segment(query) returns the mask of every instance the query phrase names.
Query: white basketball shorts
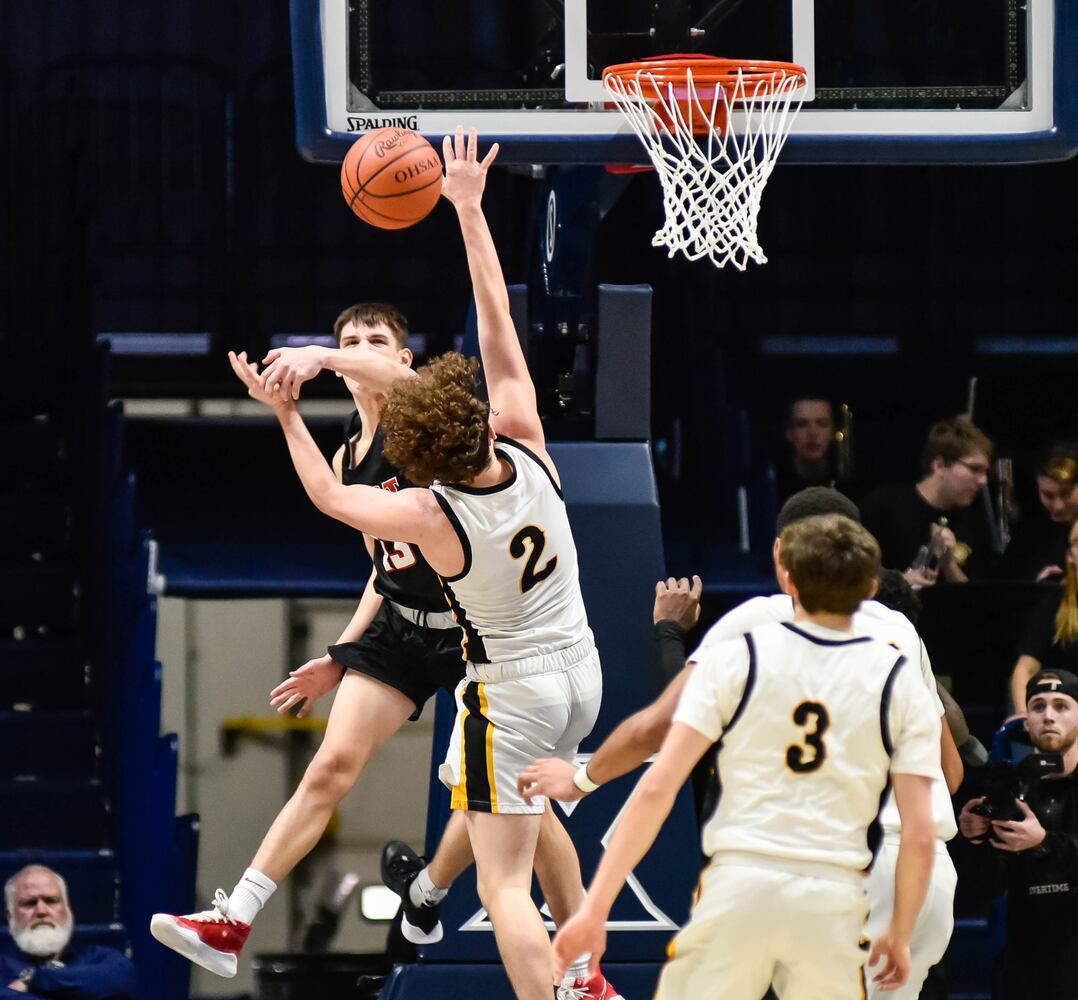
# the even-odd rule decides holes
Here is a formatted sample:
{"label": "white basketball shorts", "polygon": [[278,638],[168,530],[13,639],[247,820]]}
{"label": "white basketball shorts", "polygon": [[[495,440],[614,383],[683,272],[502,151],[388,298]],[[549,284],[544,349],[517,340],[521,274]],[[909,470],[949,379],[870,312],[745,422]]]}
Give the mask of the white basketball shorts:
{"label": "white basketball shorts", "polygon": [[859,875],[838,880],[779,869],[718,860],[709,865],[701,878],[701,891],[688,924],[670,944],[669,959],[660,976],[656,1000],[683,1000],[688,997],[705,997],[709,1000],[745,1000],[762,996],[772,983],[780,1000],[861,1000],[864,996],[864,965],[868,952],[864,929],[869,904]]}
{"label": "white basketball shorts", "polygon": [[590,640],[528,662],[528,673],[517,677],[514,662],[469,666],[469,674],[458,684],[455,694],[457,714],[446,758],[439,770],[439,779],[452,790],[451,808],[478,812],[538,814],[545,810],[545,797],[537,796],[529,806],[517,792],[517,778],[536,758],[557,757],[571,761],[581,740],[590,733],[598,714],[603,687],[599,658]]}
{"label": "white basketball shorts", "polygon": [[[893,991],[883,992],[873,985],[869,973],[868,998],[893,998],[897,1000],[916,1000],[930,968],[941,960],[950,940],[954,925],[953,909],[957,877],[954,865],[943,842],[938,839],[932,874],[924,902],[916,923],[910,945],[911,959],[910,975],[905,986]],[[898,837],[889,833],[885,837],[865,886],[869,896],[870,912],[866,933],[872,938],[881,935],[886,929],[893,913],[896,863],[898,852]]]}

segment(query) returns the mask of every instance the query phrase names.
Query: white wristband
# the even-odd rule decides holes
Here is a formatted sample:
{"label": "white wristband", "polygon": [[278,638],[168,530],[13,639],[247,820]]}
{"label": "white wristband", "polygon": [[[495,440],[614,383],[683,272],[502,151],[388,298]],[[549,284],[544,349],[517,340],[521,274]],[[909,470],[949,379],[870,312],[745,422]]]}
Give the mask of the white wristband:
{"label": "white wristband", "polygon": [[575,786],[586,794],[594,791],[601,786],[589,778],[587,770],[587,763],[580,766],[574,774],[573,778],[573,782]]}

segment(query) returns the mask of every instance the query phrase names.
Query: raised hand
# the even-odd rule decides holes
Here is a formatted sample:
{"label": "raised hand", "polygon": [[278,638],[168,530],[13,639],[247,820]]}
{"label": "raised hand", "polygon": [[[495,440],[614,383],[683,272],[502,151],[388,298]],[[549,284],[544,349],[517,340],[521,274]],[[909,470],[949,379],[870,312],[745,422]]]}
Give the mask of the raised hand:
{"label": "raised hand", "polygon": [[688,578],[678,579],[671,577],[656,584],[656,598],[653,610],[653,619],[655,623],[665,620],[674,620],[687,631],[693,627],[699,619],[702,590],[702,582],[699,576],[693,576],[691,584]]}
{"label": "raised hand", "polygon": [[246,351],[238,354],[229,350],[228,355],[233,371],[240,380],[247,387],[249,396],[259,402],[271,407],[294,407],[291,397],[279,392],[273,392],[262,387],[258,376],[257,365],[248,361]]}
{"label": "raised hand", "polygon": [[463,204],[480,201],[484,190],[487,172],[497,155],[500,146],[496,142],[482,160],[478,160],[478,137],[476,128],[470,128],[466,141],[464,126],[458,126],[454,136],[446,136],[443,140],[443,157],[445,164],[445,175],[442,188],[442,195],[458,208]]}
{"label": "raised hand", "polygon": [[288,678],[272,690],[270,704],[280,714],[285,714],[298,703],[304,702],[296,715],[300,718],[306,717],[319,699],[334,688],[341,681],[341,669],[330,656],[326,655],[310,660],[295,670],[290,672]]}
{"label": "raised hand", "polygon": [[324,349],[314,345],[295,348],[276,348],[269,351],[263,360],[264,369],[258,379],[262,389],[272,393],[275,389],[295,400],[299,400],[302,383],[315,377],[323,369]]}

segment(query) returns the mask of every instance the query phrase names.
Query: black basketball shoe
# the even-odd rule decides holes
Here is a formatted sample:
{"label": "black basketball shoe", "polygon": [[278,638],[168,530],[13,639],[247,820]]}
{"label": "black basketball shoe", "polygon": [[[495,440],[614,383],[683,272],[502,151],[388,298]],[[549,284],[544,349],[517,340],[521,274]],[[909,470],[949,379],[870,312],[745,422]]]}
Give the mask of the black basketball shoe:
{"label": "black basketball shoe", "polygon": [[392,841],[384,846],[381,858],[381,876],[384,884],[399,896],[402,902],[401,915],[401,932],[407,941],[417,945],[438,943],[443,937],[443,929],[439,917],[440,903],[416,905],[411,901],[409,890],[412,883],[427,864],[426,859],[418,855],[406,844],[400,841]]}

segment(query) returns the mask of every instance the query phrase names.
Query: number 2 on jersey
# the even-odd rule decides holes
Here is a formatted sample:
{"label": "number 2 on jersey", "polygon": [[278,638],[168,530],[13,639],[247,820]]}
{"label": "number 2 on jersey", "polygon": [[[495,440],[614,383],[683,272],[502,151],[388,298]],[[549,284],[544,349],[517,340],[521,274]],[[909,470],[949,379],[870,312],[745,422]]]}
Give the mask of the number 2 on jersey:
{"label": "number 2 on jersey", "polygon": [[[809,773],[821,767],[826,757],[827,752],[823,737],[830,724],[828,711],[822,704],[815,702],[803,702],[794,709],[793,720],[797,726],[806,728],[810,723],[814,723],[814,728],[804,736],[805,746],[791,745],[786,752],[786,763],[795,773]],[[809,756],[807,751],[810,747],[813,755]]]}
{"label": "number 2 on jersey", "polygon": [[525,542],[530,543],[528,557],[521,575],[520,585],[521,593],[526,593],[553,573],[557,564],[557,555],[552,556],[541,569],[535,570],[545,546],[545,535],[541,528],[529,524],[517,532],[510,541],[509,550],[511,557],[516,560],[521,559],[526,554]]}

